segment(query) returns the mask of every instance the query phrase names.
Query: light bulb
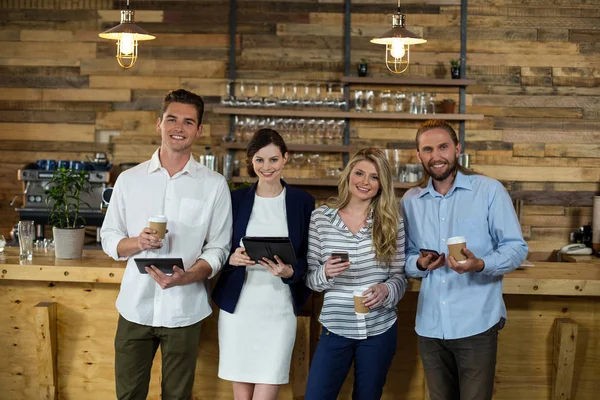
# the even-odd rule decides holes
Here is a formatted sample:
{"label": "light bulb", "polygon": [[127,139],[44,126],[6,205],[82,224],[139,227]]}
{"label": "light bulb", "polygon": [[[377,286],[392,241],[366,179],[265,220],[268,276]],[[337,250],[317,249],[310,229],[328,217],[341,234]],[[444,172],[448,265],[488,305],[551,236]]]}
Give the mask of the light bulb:
{"label": "light bulb", "polygon": [[119,46],[121,54],[128,55],[132,54],[134,50],[134,46],[135,42],[134,39],[134,35],[129,33],[123,33],[120,39],[119,40]]}
{"label": "light bulb", "polygon": [[393,40],[391,46],[390,53],[393,58],[398,59],[404,57],[405,53],[405,48],[403,42],[399,40]]}

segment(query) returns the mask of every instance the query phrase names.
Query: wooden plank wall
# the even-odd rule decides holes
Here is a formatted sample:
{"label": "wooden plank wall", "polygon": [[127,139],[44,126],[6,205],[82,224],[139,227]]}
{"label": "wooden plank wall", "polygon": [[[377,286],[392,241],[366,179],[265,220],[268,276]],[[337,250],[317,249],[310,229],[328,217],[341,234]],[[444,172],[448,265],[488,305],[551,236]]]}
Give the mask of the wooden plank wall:
{"label": "wooden plank wall", "polygon": [[[176,1],[132,1],[138,24],[158,36],[156,40],[140,44],[140,59],[131,70],[120,69],[114,58],[114,43],[100,39],[97,33],[117,24],[124,0],[0,0],[0,232],[6,235],[18,217],[9,203],[23,189],[16,178],[16,169],[39,158],[82,159],[95,151],[113,151],[116,163],[147,160],[158,143],[154,125],[159,101],[166,91],[183,86],[205,96],[210,137],[196,147],[199,152],[206,143],[217,147],[227,130],[228,118],[210,113],[225,89],[228,65],[228,2],[220,0]],[[522,225],[532,251],[548,254],[566,242],[570,231],[590,221],[592,195],[600,191],[600,91],[597,86],[600,80],[600,5],[597,1],[549,0],[469,0],[467,77],[478,80],[467,92],[467,112],[485,114],[485,120],[467,123],[467,147],[477,170],[504,181],[517,197],[525,200]],[[239,1],[238,5],[237,68],[239,78],[247,80],[300,81],[336,81],[343,74],[343,0]],[[402,2],[409,28],[423,35],[429,42],[412,48],[411,66],[404,76],[427,77],[449,77],[449,60],[459,55],[460,0],[410,0]],[[352,62],[366,58],[372,75],[386,75],[381,48],[368,42],[389,28],[394,1],[358,0],[352,4]],[[417,123],[365,121],[352,125],[352,144],[403,147],[406,161],[413,160],[412,143]],[[438,88],[438,98],[458,98],[457,90]]]}

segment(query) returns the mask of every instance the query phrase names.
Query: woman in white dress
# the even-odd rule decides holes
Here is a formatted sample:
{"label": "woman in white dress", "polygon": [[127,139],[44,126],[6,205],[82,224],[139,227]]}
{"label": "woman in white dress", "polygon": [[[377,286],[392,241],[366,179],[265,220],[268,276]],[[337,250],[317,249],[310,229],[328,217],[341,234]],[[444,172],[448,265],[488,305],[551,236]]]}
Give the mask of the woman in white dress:
{"label": "woman in white dress", "polygon": [[[257,184],[232,191],[233,232],[232,251],[227,264],[222,271],[213,293],[213,299],[221,310],[218,325],[220,356],[218,377],[232,382],[235,400],[270,400],[276,398],[281,384],[288,384],[291,357],[296,335],[296,318],[310,292],[304,284],[304,276],[307,269],[306,256],[308,245],[308,231],[311,213],[314,209],[315,201],[310,194],[287,185],[281,178],[283,168],[288,158],[287,146],[279,134],[272,129],[261,129],[255,133],[247,147],[247,165],[250,176],[258,177]],[[294,249],[297,261],[295,265],[284,264],[276,255],[273,259],[251,260],[245,252],[241,240],[244,236],[279,237],[289,237]]]}

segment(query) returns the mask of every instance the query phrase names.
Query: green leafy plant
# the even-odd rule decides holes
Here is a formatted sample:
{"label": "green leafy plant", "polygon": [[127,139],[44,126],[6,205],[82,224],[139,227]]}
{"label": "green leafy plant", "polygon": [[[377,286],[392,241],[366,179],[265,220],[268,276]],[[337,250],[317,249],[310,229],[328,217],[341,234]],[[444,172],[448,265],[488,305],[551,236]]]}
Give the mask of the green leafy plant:
{"label": "green leafy plant", "polygon": [[442,102],[449,103],[455,103],[455,100],[454,99],[450,99],[446,98],[447,99],[443,99]]}
{"label": "green leafy plant", "polygon": [[451,59],[450,61],[451,67],[456,68],[460,67],[460,60],[458,59]]}
{"label": "green leafy plant", "polygon": [[366,64],[368,63],[367,59],[363,58],[361,58],[361,64]]}
{"label": "green leafy plant", "polygon": [[85,219],[80,216],[81,195],[91,191],[91,187],[88,181],[86,171],[78,171],[64,168],[60,168],[54,174],[47,187],[47,192],[46,203],[50,209],[49,221],[57,228],[77,228],[85,224]]}

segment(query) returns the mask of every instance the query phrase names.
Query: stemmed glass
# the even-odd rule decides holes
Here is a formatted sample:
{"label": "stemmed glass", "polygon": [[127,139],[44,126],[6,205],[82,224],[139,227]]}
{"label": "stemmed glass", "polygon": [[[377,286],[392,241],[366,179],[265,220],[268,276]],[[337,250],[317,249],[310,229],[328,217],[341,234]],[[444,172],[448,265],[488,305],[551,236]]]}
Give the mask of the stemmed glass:
{"label": "stemmed glass", "polygon": [[239,107],[247,107],[248,105],[248,98],[245,93],[245,85],[243,81],[242,82],[241,80],[239,90],[240,88],[240,93],[237,97],[235,101],[235,105]]}
{"label": "stemmed glass", "polygon": [[299,106],[301,103],[301,102],[298,96],[298,91],[297,84],[295,83],[293,84],[292,85],[292,93],[290,99],[289,97],[288,105],[295,107]]}
{"label": "stemmed glass", "polygon": [[324,101],[321,96],[321,83],[316,83],[315,86],[315,97],[314,97],[312,102],[314,107],[321,107],[324,105]]}
{"label": "stemmed glass", "polygon": [[323,101],[323,105],[327,107],[336,107],[337,103],[334,97],[332,92],[333,88],[333,84],[329,83],[327,83],[327,87],[326,96],[324,100]]}
{"label": "stemmed glass", "polygon": [[221,98],[221,105],[224,106],[234,106],[236,100],[232,93],[233,86],[231,82],[227,84],[226,88],[226,95]]}
{"label": "stemmed glass", "polygon": [[249,104],[247,104],[251,107],[261,107],[263,103],[263,99],[259,95],[259,86],[256,82],[254,85],[254,94],[249,100]]}
{"label": "stemmed glass", "polygon": [[289,105],[289,100],[290,100],[287,94],[286,93],[286,88],[287,84],[285,83],[281,83],[281,93],[278,99],[278,105],[282,107],[285,107]]}
{"label": "stemmed glass", "polygon": [[304,107],[311,107],[312,105],[312,100],[309,93],[310,91],[310,84],[306,83],[304,83],[304,96],[302,97],[300,105]]}
{"label": "stemmed glass", "polygon": [[272,82],[269,82],[268,87],[268,95],[267,97],[263,99],[264,106],[268,108],[272,108],[277,106],[279,102],[277,98],[277,97],[274,96],[274,87]]}

